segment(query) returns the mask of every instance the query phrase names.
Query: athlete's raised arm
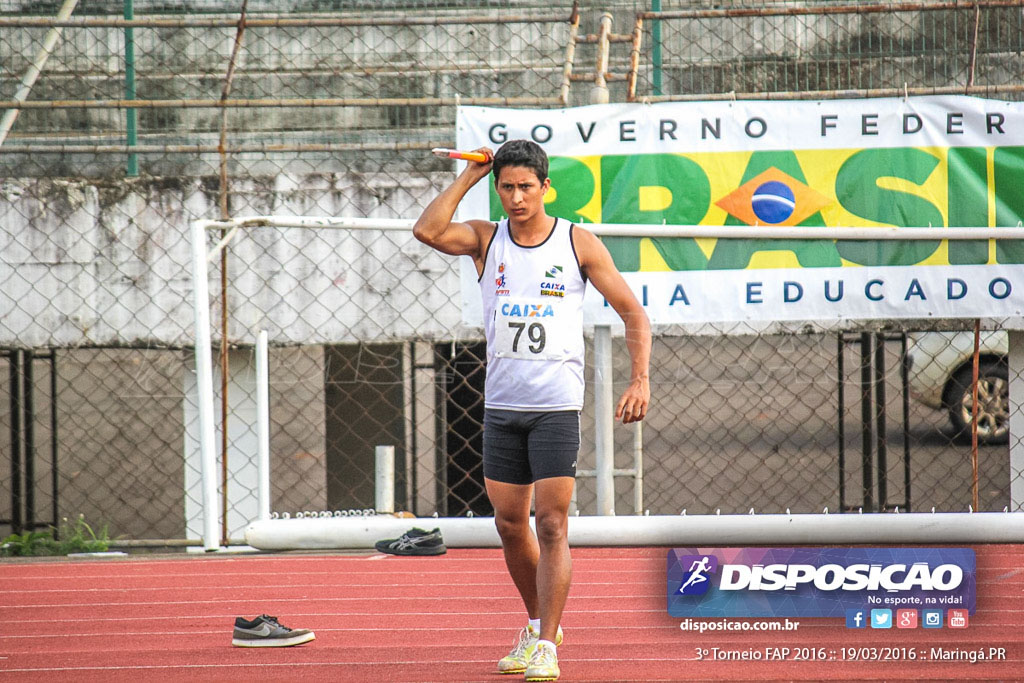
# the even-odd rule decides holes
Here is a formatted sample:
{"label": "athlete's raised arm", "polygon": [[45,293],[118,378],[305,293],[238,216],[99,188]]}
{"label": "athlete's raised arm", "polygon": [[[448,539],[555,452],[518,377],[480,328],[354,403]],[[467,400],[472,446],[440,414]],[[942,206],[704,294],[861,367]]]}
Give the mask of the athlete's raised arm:
{"label": "athlete's raised arm", "polygon": [[[469,190],[478,182],[489,175],[493,161],[479,163],[470,161],[452,184],[431,201],[414,225],[413,233],[418,240],[446,254],[472,256],[480,273],[486,245],[494,226],[489,221],[477,220],[454,223],[453,218],[457,207]],[[480,148],[487,153],[489,160],[493,155],[488,148]]]}
{"label": "athlete's raised arm", "polygon": [[625,339],[631,359],[631,381],[617,403],[615,417],[625,423],[640,421],[646,416],[650,401],[649,366],[652,340],[649,320],[644,310],[617,269],[606,247],[594,234],[575,225],[573,231],[574,242],[582,271],[618,314],[625,324]]}

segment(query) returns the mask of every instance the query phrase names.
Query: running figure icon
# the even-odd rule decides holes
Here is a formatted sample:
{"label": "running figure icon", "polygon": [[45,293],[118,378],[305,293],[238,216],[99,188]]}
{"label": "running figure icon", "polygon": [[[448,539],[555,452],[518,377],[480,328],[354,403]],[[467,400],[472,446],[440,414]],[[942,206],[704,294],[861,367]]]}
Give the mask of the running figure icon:
{"label": "running figure icon", "polygon": [[710,558],[704,555],[699,561],[695,560],[691,565],[689,569],[690,574],[686,581],[679,587],[679,593],[684,593],[688,587],[701,583],[706,582],[709,578],[704,574],[710,570]]}

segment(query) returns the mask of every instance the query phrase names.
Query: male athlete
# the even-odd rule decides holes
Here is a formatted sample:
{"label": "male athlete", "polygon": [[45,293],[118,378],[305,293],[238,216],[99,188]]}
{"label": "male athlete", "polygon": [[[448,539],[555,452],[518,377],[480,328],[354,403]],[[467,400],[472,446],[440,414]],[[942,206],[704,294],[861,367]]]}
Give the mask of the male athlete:
{"label": "male athlete", "polygon": [[[508,570],[525,604],[529,620],[512,652],[497,663],[500,673],[524,673],[527,681],[557,680],[559,673],[556,645],[562,641],[560,621],[571,581],[571,562],[567,538],[568,510],[572,496],[580,438],[579,415],[584,399],[584,354],[582,304],[587,281],[591,282],[621,317],[632,365],[630,383],[618,401],[615,416],[626,424],[644,419],[650,399],[649,372],[651,337],[647,316],[616,268],[606,247],[590,232],[546,213],[543,199],[550,186],[547,154],[534,142],[515,140],[504,143],[489,163],[470,162],[454,182],[429,204],[413,228],[417,239],[446,254],[473,257],[482,294],[487,354],[483,456],[485,487],[492,504]],[[497,193],[508,218],[498,223],[482,220],[451,222],[460,200],[493,169]],[[535,492],[536,536],[529,526],[531,499]]]}

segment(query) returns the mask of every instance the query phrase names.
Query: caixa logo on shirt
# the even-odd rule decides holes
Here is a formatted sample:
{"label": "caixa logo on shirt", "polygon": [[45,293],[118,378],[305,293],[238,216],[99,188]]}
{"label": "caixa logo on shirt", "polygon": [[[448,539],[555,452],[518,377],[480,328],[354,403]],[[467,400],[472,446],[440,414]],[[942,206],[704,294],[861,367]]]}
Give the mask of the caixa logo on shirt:
{"label": "caixa logo on shirt", "polygon": [[847,608],[898,607],[922,609],[932,607],[955,607],[973,612],[976,598],[975,556],[973,550],[966,548],[727,548],[708,551],[689,548],[669,550],[667,570],[668,613],[681,617],[830,616],[843,617]]}
{"label": "caixa logo on shirt", "polygon": [[507,302],[501,305],[500,310],[501,316],[512,318],[538,318],[551,317],[555,315],[554,310],[551,305],[524,303],[523,304]]}
{"label": "caixa logo on shirt", "polygon": [[540,283],[540,295],[544,296],[565,297],[565,285],[561,283],[545,281]]}

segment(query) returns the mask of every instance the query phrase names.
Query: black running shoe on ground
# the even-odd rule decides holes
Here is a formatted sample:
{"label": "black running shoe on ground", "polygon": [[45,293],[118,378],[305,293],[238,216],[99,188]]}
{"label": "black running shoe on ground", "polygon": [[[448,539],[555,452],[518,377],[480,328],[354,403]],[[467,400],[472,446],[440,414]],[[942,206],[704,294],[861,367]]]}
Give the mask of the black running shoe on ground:
{"label": "black running shoe on ground", "polygon": [[392,539],[379,541],[374,545],[377,551],[389,554],[411,556],[428,556],[445,554],[447,549],[444,544],[440,530],[436,528],[430,532],[417,528],[413,528],[397,539]]}
{"label": "black running shoe on ground", "polygon": [[274,616],[261,615],[250,621],[240,617],[236,618],[233,633],[232,645],[238,647],[285,647],[297,645],[316,639],[313,631],[306,629],[290,629],[280,624]]}

